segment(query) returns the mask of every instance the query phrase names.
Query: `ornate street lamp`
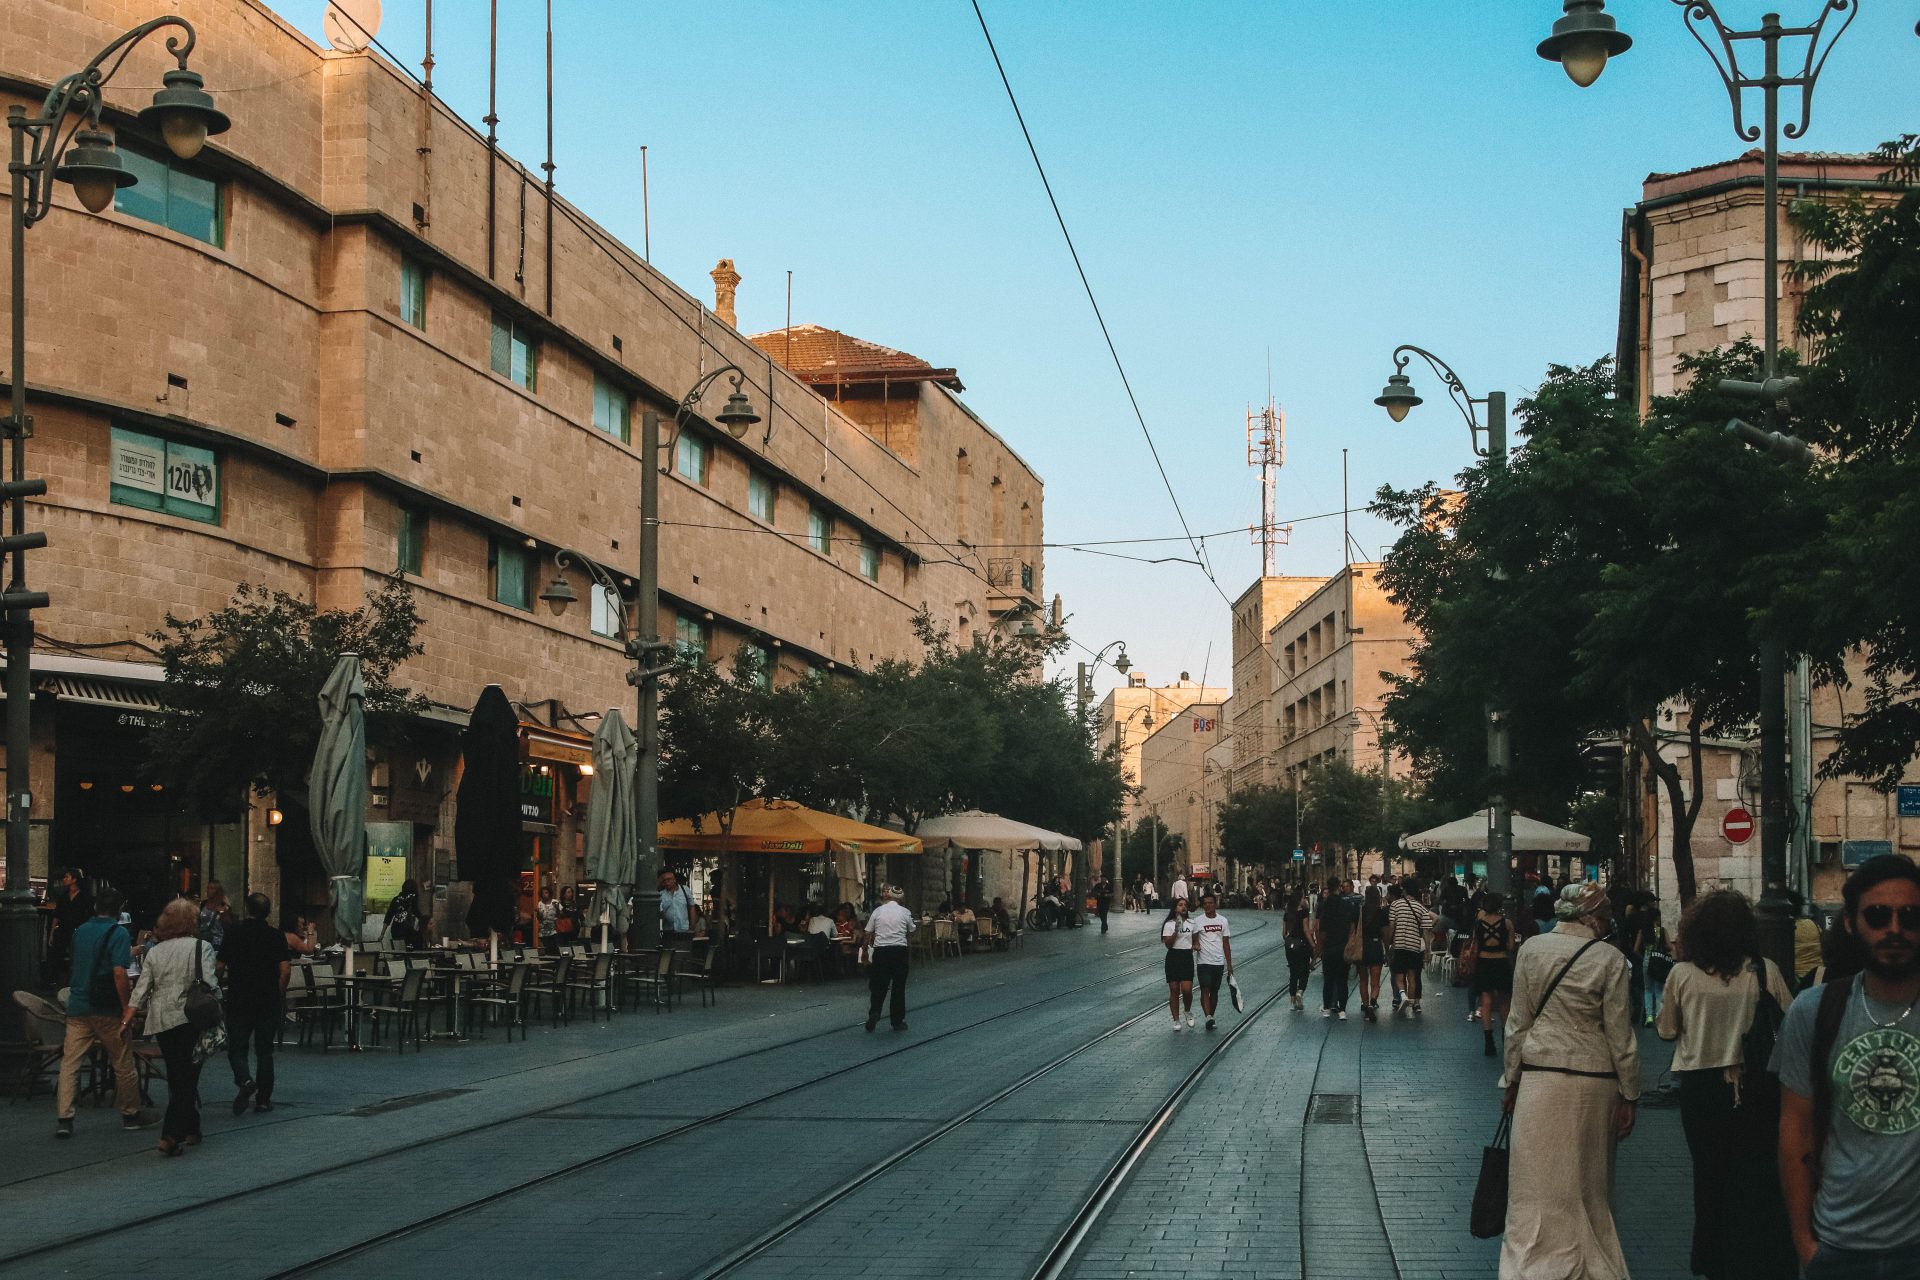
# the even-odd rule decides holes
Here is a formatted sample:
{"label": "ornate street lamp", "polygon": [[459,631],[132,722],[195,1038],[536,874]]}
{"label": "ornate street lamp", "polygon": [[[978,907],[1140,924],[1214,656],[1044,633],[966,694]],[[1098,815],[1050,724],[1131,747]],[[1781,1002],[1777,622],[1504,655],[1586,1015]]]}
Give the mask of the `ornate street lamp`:
{"label": "ornate street lamp", "polygon": [[1543,58],[1560,62],[1569,78],[1580,87],[1590,86],[1600,77],[1609,58],[1624,52],[1632,46],[1631,38],[1618,30],[1614,19],[1604,12],[1604,0],[1565,0],[1564,15],[1554,23],[1551,35],[1537,46],[1537,52]]}
{"label": "ornate street lamp", "polygon": [[[641,417],[641,539],[636,621],[630,627],[623,608],[618,611],[615,636],[633,667],[626,679],[636,688],[639,749],[636,767],[636,815],[640,844],[636,873],[634,929],[643,948],[659,945],[658,888],[660,857],[658,842],[658,679],[675,668],[674,661],[659,662],[660,655],[673,653],[674,644],[658,638],[658,562],[660,442],[660,415],[649,409]],[[714,420],[739,441],[760,418],[743,389],[745,371],[730,363],[703,374],[676,405],[665,449],[670,456],[696,405],[719,377],[731,374],[732,392]],[[606,567],[578,551],[564,548],[555,552],[555,576],[538,597],[557,618],[579,598],[563,572],[571,564],[584,568],[594,580],[594,589],[621,598],[617,581]]]}
{"label": "ornate street lamp", "polygon": [[10,235],[11,324],[10,410],[0,429],[10,448],[6,480],[0,482],[0,498],[8,507],[7,534],[0,537],[0,555],[9,559],[8,580],[0,604],[6,613],[6,838],[4,898],[0,898],[0,991],[37,988],[38,923],[28,892],[31,805],[31,656],[35,629],[31,610],[48,605],[48,595],[26,587],[26,552],[46,546],[45,532],[26,530],[26,498],[46,493],[45,481],[25,474],[25,448],[33,426],[26,409],[25,231],[52,213],[55,181],[70,184],[84,209],[97,213],[109,206],[117,190],[134,184],[137,178],[122,165],[111,135],[100,128],[104,88],[140,41],[165,27],[179,28],[165,43],[178,64],[138,118],[140,125],[158,132],[174,155],[191,160],[210,134],[224,132],[230,125],[187,62],[197,40],[193,26],[171,14],[136,26],[109,43],[83,68],[56,81],[34,116],[23,106],[9,106],[11,196]]}

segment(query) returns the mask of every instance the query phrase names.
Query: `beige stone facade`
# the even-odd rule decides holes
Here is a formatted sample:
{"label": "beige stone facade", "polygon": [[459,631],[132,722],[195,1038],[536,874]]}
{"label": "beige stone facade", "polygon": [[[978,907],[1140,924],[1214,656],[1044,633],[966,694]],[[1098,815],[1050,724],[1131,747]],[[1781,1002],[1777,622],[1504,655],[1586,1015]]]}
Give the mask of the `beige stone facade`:
{"label": "beige stone facade", "polygon": [[1150,813],[1156,814],[1171,834],[1180,838],[1180,864],[1214,866],[1217,843],[1212,805],[1207,786],[1208,754],[1222,742],[1225,728],[1224,705],[1216,701],[1198,701],[1159,723],[1141,745],[1139,761],[1140,804]]}
{"label": "beige stone facade", "polygon": [[1096,709],[1096,746],[1101,749],[1118,744],[1124,781],[1131,789],[1122,812],[1125,823],[1135,824],[1147,808],[1139,788],[1143,787],[1142,750],[1145,743],[1156,731],[1196,704],[1220,705],[1229,696],[1225,689],[1201,685],[1182,672],[1179,680],[1163,686],[1150,686],[1146,675],[1136,668],[1129,674],[1127,683],[1110,691]]}
{"label": "beige stone facade", "polygon": [[1232,689],[1228,735],[1232,750],[1232,770],[1229,789],[1235,791],[1276,782],[1274,718],[1272,700],[1281,678],[1277,673],[1278,655],[1268,645],[1269,632],[1280,620],[1326,584],[1327,578],[1314,576],[1263,576],[1242,593],[1232,606]]}
{"label": "beige stone facade", "polygon": [[1356,562],[1330,578],[1282,617],[1266,636],[1277,663],[1271,700],[1275,768],[1286,777],[1339,758],[1358,769],[1404,769],[1404,757],[1388,759],[1380,744],[1381,710],[1390,675],[1404,675],[1415,634],[1399,607],[1389,601],[1378,580],[1378,564]]}
{"label": "beige stone facade", "polygon": [[[665,414],[701,375],[733,362],[762,421],[738,442],[710,421],[731,387],[725,378],[698,404],[660,480],[662,632],[724,656],[746,642],[766,650],[781,681],[916,652],[910,621],[923,606],[960,635],[1013,625],[1040,601],[1041,479],[946,386],[911,384],[915,447],[905,449],[758,350],[731,325],[562,200],[551,207],[537,177],[380,57],[320,49],[257,0],[184,0],[169,6],[199,28],[193,63],[234,123],[194,163],[173,162],[166,180],[213,190],[218,230],[159,221],[135,204],[87,215],[61,186],[54,214],[28,233],[29,394],[36,427],[28,470],[48,477],[49,495],[30,509],[51,547],[32,556],[31,582],[54,600],[38,617],[46,653],[151,664],[142,640],[168,614],[203,615],[248,580],[346,608],[403,564],[424,618],[424,652],[403,678],[457,716],[490,681],[548,720],[575,725],[633,698],[618,642],[594,631],[587,576],[570,574],[581,603],[557,618],[536,604],[558,548],[573,547],[620,578],[629,610],[639,545],[639,436],[646,410]],[[0,8],[0,98],[27,103],[152,9],[106,0],[15,0]],[[35,786],[43,843],[62,857],[62,806],[87,802],[64,775],[65,695],[43,684],[46,753]],[[207,509],[116,485],[142,450],[211,467],[218,491]],[[167,60],[150,40],[109,88],[106,120],[127,152],[162,155],[132,122]],[[417,870],[444,879],[451,826],[437,820],[455,771],[446,759],[414,763],[438,792],[419,801]],[[255,884],[273,886],[273,832],[249,826],[239,837]],[[204,834],[157,836],[143,855],[187,861]],[[989,565],[1011,553],[1025,569],[996,581]],[[125,690],[141,680],[101,669],[94,674]],[[716,268],[730,312],[736,271]]]}

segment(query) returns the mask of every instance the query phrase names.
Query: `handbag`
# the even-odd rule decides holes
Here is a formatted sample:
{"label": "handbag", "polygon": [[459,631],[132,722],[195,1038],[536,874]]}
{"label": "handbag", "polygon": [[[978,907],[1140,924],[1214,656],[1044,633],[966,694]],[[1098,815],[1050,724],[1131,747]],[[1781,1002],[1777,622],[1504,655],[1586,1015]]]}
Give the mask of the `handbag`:
{"label": "handbag", "polygon": [[196,1040],[190,1056],[196,1065],[204,1063],[218,1053],[225,1052],[228,1041],[225,1025],[221,1023],[200,1032]]}
{"label": "handbag", "polygon": [[195,938],[195,978],[187,988],[183,1002],[183,1011],[188,1025],[203,1033],[220,1026],[223,1021],[223,1010],[218,995],[204,977],[201,943]]}
{"label": "handbag", "polygon": [[1752,1020],[1742,1039],[1743,1068],[1740,1097],[1744,1101],[1778,1104],[1779,1079],[1769,1068],[1784,1018],[1783,1012],[1767,985],[1764,965],[1758,959],[1751,961],[1757,989]]}
{"label": "handbag", "polygon": [[1471,978],[1476,974],[1478,959],[1478,946],[1473,942],[1469,941],[1462,949],[1456,961],[1455,968],[1456,974],[1463,978]]}
{"label": "handbag", "polygon": [[1351,928],[1342,953],[1344,961],[1350,965],[1357,965],[1364,959],[1364,944],[1362,939],[1360,926],[1357,922]]}
{"label": "handbag", "polygon": [[1476,1239],[1489,1239],[1504,1235],[1509,1197],[1510,1142],[1512,1114],[1503,1114],[1491,1143],[1483,1148],[1481,1166],[1471,1202],[1469,1231]]}

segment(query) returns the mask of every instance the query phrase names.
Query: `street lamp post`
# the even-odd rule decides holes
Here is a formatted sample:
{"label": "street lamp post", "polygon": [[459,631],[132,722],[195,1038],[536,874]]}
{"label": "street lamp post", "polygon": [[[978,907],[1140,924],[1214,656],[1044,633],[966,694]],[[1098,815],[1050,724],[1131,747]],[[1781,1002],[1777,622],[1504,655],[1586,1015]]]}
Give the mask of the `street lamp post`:
{"label": "street lamp post", "polygon": [[0,602],[6,614],[6,834],[4,898],[0,898],[0,991],[33,988],[37,930],[29,892],[32,792],[30,782],[33,610],[48,605],[49,597],[26,586],[26,552],[46,546],[45,533],[26,529],[26,498],[46,493],[45,480],[26,476],[25,453],[33,423],[26,410],[25,231],[52,213],[55,180],[68,183],[85,209],[97,213],[109,205],[118,189],[135,184],[136,176],[122,166],[112,135],[102,130],[103,89],[141,40],[164,27],[179,28],[165,42],[178,67],[163,74],[163,86],[137,118],[140,125],[158,134],[172,153],[185,160],[198,154],[209,135],[224,132],[230,125],[187,62],[197,40],[193,26],[171,14],[136,26],[113,40],[82,69],[54,83],[35,116],[19,105],[9,107],[11,198],[10,259],[11,311],[10,411],[0,431],[10,445],[7,478],[0,482],[0,498],[8,507],[8,532],[0,538],[0,554],[8,558],[8,580]]}
{"label": "street lamp post", "polygon": [[[1094,653],[1092,662],[1078,662],[1075,691],[1078,714],[1084,726],[1093,690],[1093,678],[1100,666],[1107,662],[1107,654],[1119,650],[1109,665],[1123,677],[1130,671],[1132,665],[1123,641],[1113,641]],[[1074,902],[1069,905],[1069,910],[1075,918],[1083,914],[1087,887],[1087,860],[1083,852],[1082,856],[1074,858]],[[1124,851],[1125,802],[1119,818],[1116,822],[1116,855],[1114,873],[1109,877],[1115,888],[1119,887],[1119,857]],[[1124,732],[1116,726],[1116,735]]]}
{"label": "street lamp post", "polygon": [[[637,693],[639,751],[636,763],[636,824],[640,835],[636,872],[634,929],[641,948],[659,945],[658,877],[660,872],[658,778],[658,679],[675,665],[654,660],[675,647],[659,638],[658,607],[660,416],[650,409],[642,414],[640,561],[635,625],[628,629],[622,609],[617,637],[634,666],[626,677]],[[714,420],[739,441],[759,419],[743,391],[744,372],[731,363],[703,374],[676,405],[667,446],[669,456],[699,400],[719,377],[730,373],[733,390]],[[556,571],[577,562],[593,576],[596,590],[618,590],[607,570],[585,555],[564,549],[556,553]],[[565,576],[559,572],[539,597],[557,617],[577,598]]]}
{"label": "street lamp post", "polygon": [[[1405,343],[1393,351],[1395,369],[1376,401],[1395,422],[1403,421],[1410,409],[1422,403],[1405,371],[1413,355],[1419,355],[1442,379],[1450,396],[1467,421],[1475,454],[1488,460],[1497,472],[1505,470],[1508,460],[1507,423],[1507,396],[1503,391],[1492,391],[1482,398],[1473,397],[1450,366],[1432,353]],[[1511,812],[1505,791],[1511,763],[1511,747],[1506,711],[1489,702],[1485,711],[1489,773],[1494,787],[1489,797],[1487,887],[1507,900],[1510,914],[1513,909],[1510,893],[1512,845]],[[1577,7],[1585,9],[1584,0],[1571,0],[1568,7],[1570,18]],[[1482,425],[1475,407],[1485,408],[1486,420]]]}
{"label": "street lamp post", "polygon": [[[1763,363],[1760,383],[1723,382],[1719,389],[1762,401],[1769,415],[1792,388],[1792,380],[1778,377],[1780,267],[1778,165],[1780,138],[1799,139],[1809,128],[1814,87],[1830,53],[1858,12],[1856,0],[1825,0],[1813,22],[1788,28],[1776,13],[1765,14],[1758,29],[1728,26],[1710,0],[1671,0],[1681,8],[1687,31],[1707,53],[1728,92],[1736,136],[1763,145]],[[1787,971],[1791,955],[1792,911],[1785,896],[1790,824],[1799,867],[1805,869],[1810,852],[1811,710],[1806,694],[1811,677],[1804,657],[1795,663],[1793,786],[1788,786],[1785,646],[1775,637],[1761,637],[1758,644],[1759,718],[1761,766],[1760,826],[1763,893],[1757,907],[1764,951]],[[1603,12],[1605,0],[1565,0],[1566,14],[1536,50],[1541,57],[1560,62],[1577,84],[1588,85],[1600,75],[1608,56],[1626,51],[1632,40],[1614,31],[1610,42],[1596,40],[1591,32],[1615,26]],[[1811,457],[1803,442],[1776,430],[1763,430],[1735,419],[1728,431],[1786,461],[1804,464]],[[1782,73],[1781,45],[1789,40],[1805,42],[1803,57],[1793,74]],[[1781,90],[1798,89],[1799,120],[1782,124],[1780,117]],[[1741,68],[1740,52],[1756,43],[1761,46],[1762,68],[1758,77]],[[1762,122],[1751,123],[1743,94],[1757,89],[1762,95]],[[1829,36],[1827,27],[1836,14],[1841,19]],[[1791,825],[1787,813],[1790,790],[1794,816]],[[1562,33],[1562,24],[1572,24],[1580,30]]]}

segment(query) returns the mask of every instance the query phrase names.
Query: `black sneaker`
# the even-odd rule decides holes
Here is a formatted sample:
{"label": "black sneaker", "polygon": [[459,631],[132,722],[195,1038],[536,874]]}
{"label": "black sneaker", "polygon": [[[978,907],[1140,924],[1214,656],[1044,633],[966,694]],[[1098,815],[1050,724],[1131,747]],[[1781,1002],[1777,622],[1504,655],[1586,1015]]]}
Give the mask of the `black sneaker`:
{"label": "black sneaker", "polygon": [[122,1126],[125,1131],[138,1131],[152,1127],[156,1122],[153,1116],[144,1110],[122,1115]]}
{"label": "black sneaker", "polygon": [[232,1104],[232,1113],[236,1116],[244,1114],[252,1101],[257,1088],[256,1084],[252,1081],[248,1081],[239,1087],[235,1098]]}
{"label": "black sneaker", "polygon": [[271,1112],[274,1108],[273,1104],[268,1098],[262,1097],[255,1103],[254,1110],[259,1113],[264,1113]]}
{"label": "black sneaker", "polygon": [[63,1139],[72,1137],[74,1130],[72,1119],[56,1119],[56,1137]]}
{"label": "black sneaker", "polygon": [[864,1022],[865,1030],[870,1033],[874,1031],[878,1023],[878,1017],[870,1017]]}
{"label": "black sneaker", "polygon": [[904,1021],[898,1021],[891,1024],[893,1030],[898,1031],[906,1031],[909,1025]]}
{"label": "black sneaker", "polygon": [[1216,1029],[1216,1018],[1210,1017],[1206,1019],[1205,1028],[1208,1032]]}

